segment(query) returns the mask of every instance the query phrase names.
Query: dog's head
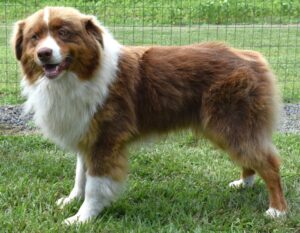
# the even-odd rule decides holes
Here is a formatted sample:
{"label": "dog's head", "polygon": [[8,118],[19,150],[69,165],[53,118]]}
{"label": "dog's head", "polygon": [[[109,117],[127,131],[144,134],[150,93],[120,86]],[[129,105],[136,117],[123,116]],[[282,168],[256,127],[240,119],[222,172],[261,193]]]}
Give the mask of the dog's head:
{"label": "dog's head", "polygon": [[32,83],[42,77],[46,77],[52,80],[63,76],[64,72],[71,72],[76,73],[77,77],[84,80],[90,78],[95,71],[99,67],[101,56],[101,51],[103,47],[103,32],[97,20],[92,16],[84,15],[72,8],[58,7],[47,7],[42,10],[38,11],[24,20],[19,21],[15,25],[12,42],[16,57],[20,62],[26,78]]}

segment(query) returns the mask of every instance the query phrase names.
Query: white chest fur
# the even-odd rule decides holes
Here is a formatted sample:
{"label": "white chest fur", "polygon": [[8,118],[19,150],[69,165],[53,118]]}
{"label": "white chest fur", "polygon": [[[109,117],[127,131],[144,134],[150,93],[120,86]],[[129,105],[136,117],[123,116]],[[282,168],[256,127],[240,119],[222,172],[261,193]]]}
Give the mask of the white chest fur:
{"label": "white chest fur", "polygon": [[94,80],[86,82],[81,81],[73,74],[69,72],[57,80],[49,80],[45,78],[40,79],[36,84],[30,85],[23,81],[23,92],[27,99],[25,106],[25,111],[33,111],[35,123],[40,127],[44,135],[56,143],[64,148],[71,149],[75,149],[78,142],[88,128],[91,118],[96,111],[98,106],[101,105],[104,99],[103,91],[99,85],[101,83],[96,77]]}

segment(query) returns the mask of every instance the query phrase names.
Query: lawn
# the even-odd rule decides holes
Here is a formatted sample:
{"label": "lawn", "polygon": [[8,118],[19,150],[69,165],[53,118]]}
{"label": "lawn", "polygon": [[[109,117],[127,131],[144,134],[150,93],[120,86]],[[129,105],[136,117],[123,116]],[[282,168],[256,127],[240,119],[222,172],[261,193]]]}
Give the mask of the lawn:
{"label": "lawn", "polygon": [[253,188],[245,190],[231,190],[227,184],[239,176],[239,169],[231,163],[226,156],[203,139],[195,140],[190,132],[182,132],[159,139],[149,139],[145,142],[132,145],[129,150],[130,158],[130,173],[127,188],[119,200],[101,214],[95,222],[86,225],[67,227],[61,224],[63,219],[75,213],[81,205],[79,201],[72,204],[62,211],[55,206],[55,201],[63,195],[68,194],[73,184],[75,161],[74,155],[62,151],[37,135],[25,136],[0,136],[0,212],[1,232],[139,232],[143,233],[152,232],[282,232],[298,232],[300,228],[300,204],[299,200],[300,190],[300,159],[299,155],[300,147],[300,135],[275,135],[274,140],[281,154],[283,164],[282,169],[283,185],[290,209],[288,217],[280,220],[271,220],[262,216],[268,206],[267,195],[264,183],[258,178],[256,184]]}

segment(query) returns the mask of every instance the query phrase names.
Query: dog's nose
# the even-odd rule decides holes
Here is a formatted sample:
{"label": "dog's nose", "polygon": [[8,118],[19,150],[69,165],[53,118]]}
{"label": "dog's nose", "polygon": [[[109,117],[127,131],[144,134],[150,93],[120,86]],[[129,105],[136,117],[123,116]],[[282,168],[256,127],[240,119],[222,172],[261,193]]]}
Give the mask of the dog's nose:
{"label": "dog's nose", "polygon": [[42,62],[46,62],[49,61],[52,55],[52,49],[44,47],[44,48],[39,49],[37,53],[38,57]]}

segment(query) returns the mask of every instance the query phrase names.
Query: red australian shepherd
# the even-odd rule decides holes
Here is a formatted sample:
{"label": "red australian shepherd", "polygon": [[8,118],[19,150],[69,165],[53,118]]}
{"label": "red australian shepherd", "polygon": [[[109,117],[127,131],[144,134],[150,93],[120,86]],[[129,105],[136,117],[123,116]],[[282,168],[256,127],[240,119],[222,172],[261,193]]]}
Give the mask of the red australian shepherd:
{"label": "red australian shepherd", "polygon": [[207,43],[184,46],[163,46],[130,47],[119,44],[105,28],[92,16],[82,14],[73,8],[47,7],[16,23],[12,41],[16,56],[20,63],[23,71],[22,88],[26,98],[25,111],[33,111],[35,123],[41,128],[44,135],[62,147],[77,153],[75,185],[69,196],[58,200],[57,205],[63,207],[77,197],[84,197],[84,201],[77,214],[65,220],[67,224],[84,222],[96,216],[117,197],[121,191],[126,178],[128,164],[125,149],[128,143],[147,134],[160,133],[183,128],[190,128],[202,134],[228,153],[231,159],[242,168],[241,178],[230,183],[230,187],[245,187],[253,185],[255,173],[261,176],[267,186],[269,193],[269,208],[265,214],[272,217],[279,217],[286,213],[287,205],[283,194],[279,172],[279,160],[271,137],[278,113],[280,100],[273,75],[266,60],[257,52],[233,49],[221,43]]}

